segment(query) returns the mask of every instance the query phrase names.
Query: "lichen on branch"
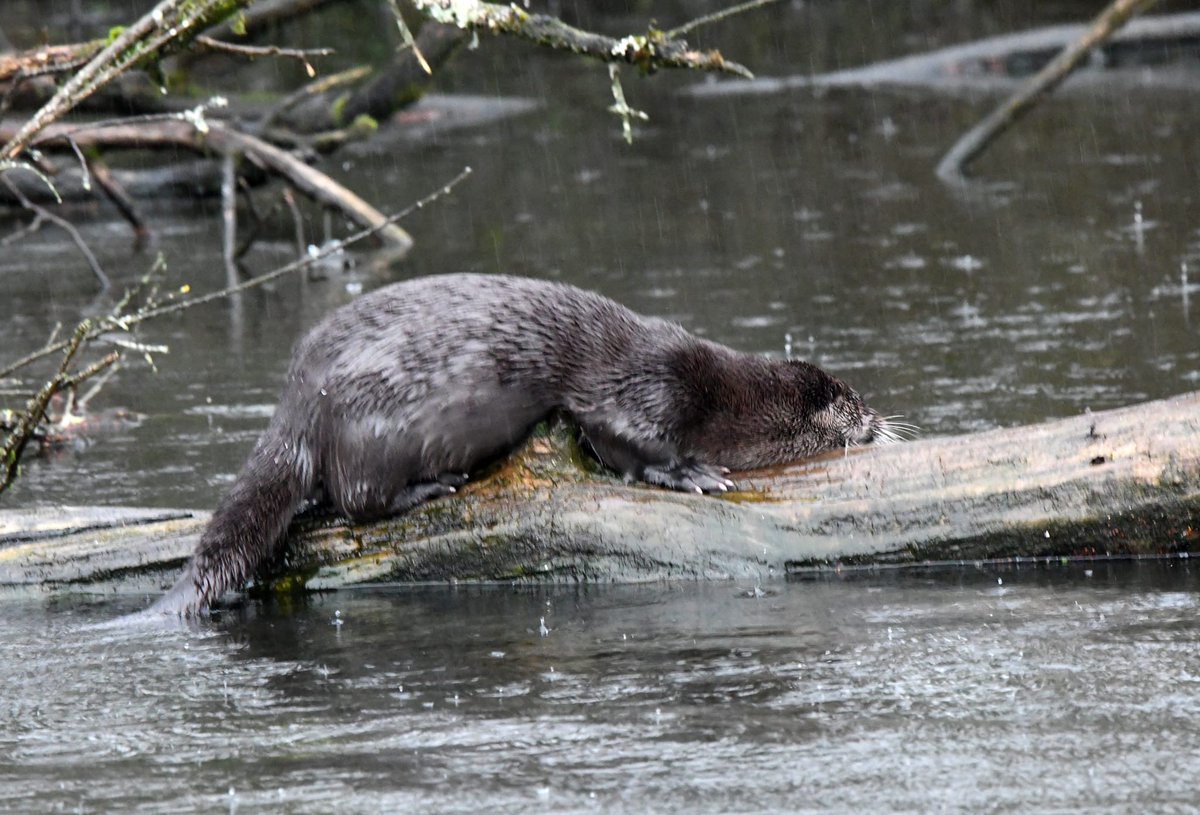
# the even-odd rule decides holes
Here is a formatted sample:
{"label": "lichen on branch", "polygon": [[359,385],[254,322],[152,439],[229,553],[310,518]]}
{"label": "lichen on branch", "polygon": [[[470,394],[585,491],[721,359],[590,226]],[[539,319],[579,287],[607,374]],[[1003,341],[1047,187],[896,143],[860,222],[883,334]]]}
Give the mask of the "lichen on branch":
{"label": "lichen on branch", "polygon": [[556,50],[563,50],[613,63],[633,64],[648,73],[664,68],[680,68],[727,73],[747,78],[754,76],[746,67],[726,59],[716,50],[701,51],[693,48],[683,41],[651,27],[645,34],[629,35],[619,39],[575,28],[552,16],[525,12],[520,8],[475,0],[413,0],[414,7],[435,21],[465,29],[484,30],[516,36]]}

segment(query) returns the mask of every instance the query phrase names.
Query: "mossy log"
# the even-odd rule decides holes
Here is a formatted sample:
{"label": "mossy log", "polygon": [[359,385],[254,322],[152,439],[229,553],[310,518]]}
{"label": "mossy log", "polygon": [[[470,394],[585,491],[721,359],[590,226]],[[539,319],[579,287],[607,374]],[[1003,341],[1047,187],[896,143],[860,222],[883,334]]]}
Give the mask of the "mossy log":
{"label": "mossy log", "polygon": [[[1200,549],[1200,391],[1160,401],[1030,426],[849,451],[770,471],[735,474],[738,490],[720,497],[684,494],[623,482],[597,470],[575,445],[571,429],[560,425],[536,434],[519,452],[451,498],[440,499],[394,519],[360,526],[306,512],[292,524],[285,553],[258,575],[259,587],[318,590],[377,583],[414,581],[738,579],[752,580],[866,564],[887,565],[1011,558],[1180,554]],[[0,511],[0,585],[59,589],[155,591],[170,582],[192,547],[208,515],[187,511],[49,508]]]}

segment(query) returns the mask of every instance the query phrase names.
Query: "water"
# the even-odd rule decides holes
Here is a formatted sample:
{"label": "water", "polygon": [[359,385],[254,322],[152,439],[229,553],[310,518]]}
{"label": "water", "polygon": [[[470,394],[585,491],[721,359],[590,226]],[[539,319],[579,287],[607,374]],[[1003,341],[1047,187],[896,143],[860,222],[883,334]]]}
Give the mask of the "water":
{"label": "water", "polygon": [[[1197,578],[1186,564],[902,576],[766,585],[760,599],[742,584],[534,589],[421,587],[327,595],[285,608],[255,605],[191,632],[96,632],[84,626],[145,604],[146,597],[0,597],[0,811],[84,811],[629,811],[1195,811],[1190,759],[1200,749]],[[698,78],[666,71],[644,81],[626,72],[625,95],[652,118],[624,145],[601,68],[487,37],[443,74],[442,90],[532,99],[536,108],[474,129],[431,124],[421,140],[388,134],[339,156],[338,175],[380,208],[397,210],[472,165],[473,178],[450,198],[406,221],[418,247],[400,268],[313,281],[295,279],[145,326],[139,339],[171,346],[150,365],[133,357],[93,403],[144,413],[141,423],[30,461],[4,505],[75,504],[212,507],[270,415],[292,341],[354,289],[427,272],[502,271],[578,282],[741,349],[781,354],[785,346],[851,381],[883,414],[902,413],[931,436],[1033,422],[1200,388],[1200,225],[1195,222],[1200,111],[1191,95],[1152,86],[1106,94],[1094,86],[1065,93],[999,142],[977,167],[986,192],[967,197],[938,185],[932,171],[943,150],[994,101],[929,93],[847,90],[701,100],[678,94]],[[834,69],[1095,12],[1094,4],[867,2],[785,5],[699,36],[764,74]],[[40,344],[53,328],[112,307],[64,236],[47,228],[0,255],[0,359]],[[146,206],[157,241],[150,252],[133,253],[127,228],[103,207],[68,211],[107,270],[123,286],[140,277],[161,250],[170,265],[165,287],[204,292],[225,284],[215,203]],[[291,258],[286,222],[248,257],[258,272]],[[612,31],[641,30],[646,20],[571,6],[580,23]],[[663,8],[661,26],[699,11]],[[323,237],[316,213],[308,237]]]}
{"label": "water", "polygon": [[778,584],[756,599],[748,586],[403,589],[322,596],[289,608],[254,607],[201,631],[91,632],[83,625],[110,616],[114,605],[6,603],[0,669],[1,797],[9,811],[473,812],[484,806],[503,812],[867,812],[1194,811],[1192,760],[1200,744],[1200,580],[1187,565],[1123,565],[921,575]]}

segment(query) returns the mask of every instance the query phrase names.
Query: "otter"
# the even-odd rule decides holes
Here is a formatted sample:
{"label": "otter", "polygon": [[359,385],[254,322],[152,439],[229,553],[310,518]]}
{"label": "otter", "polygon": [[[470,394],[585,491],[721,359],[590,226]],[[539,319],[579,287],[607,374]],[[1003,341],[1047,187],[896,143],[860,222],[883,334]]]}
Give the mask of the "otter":
{"label": "otter", "polygon": [[831,449],[894,438],[894,430],[845,383],[808,362],[754,356],[696,337],[670,321],[642,316],[601,295],[564,284],[510,276],[455,274],[414,279],[383,287],[331,312],[296,344],[277,409],[231,489],[218,504],[182,576],[149,611],[184,616],[200,614],[228,590],[240,587],[280,542],[293,515],[305,500],[323,501],[354,522],[399,514],[422,502],[453,493],[479,466],[513,450],[539,421],[558,410],[575,422],[599,463],[628,479],[679,490],[719,494],[732,486],[727,473],[790,462]]}

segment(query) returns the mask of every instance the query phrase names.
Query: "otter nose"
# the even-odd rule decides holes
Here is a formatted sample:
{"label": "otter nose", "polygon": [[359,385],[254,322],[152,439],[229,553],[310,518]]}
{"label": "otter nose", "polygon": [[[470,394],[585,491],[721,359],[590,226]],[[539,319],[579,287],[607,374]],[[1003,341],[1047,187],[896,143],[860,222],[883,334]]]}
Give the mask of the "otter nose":
{"label": "otter nose", "polygon": [[876,440],[879,432],[882,420],[875,412],[868,409],[862,414],[861,423],[857,431],[852,433],[851,443],[861,445],[869,444]]}

